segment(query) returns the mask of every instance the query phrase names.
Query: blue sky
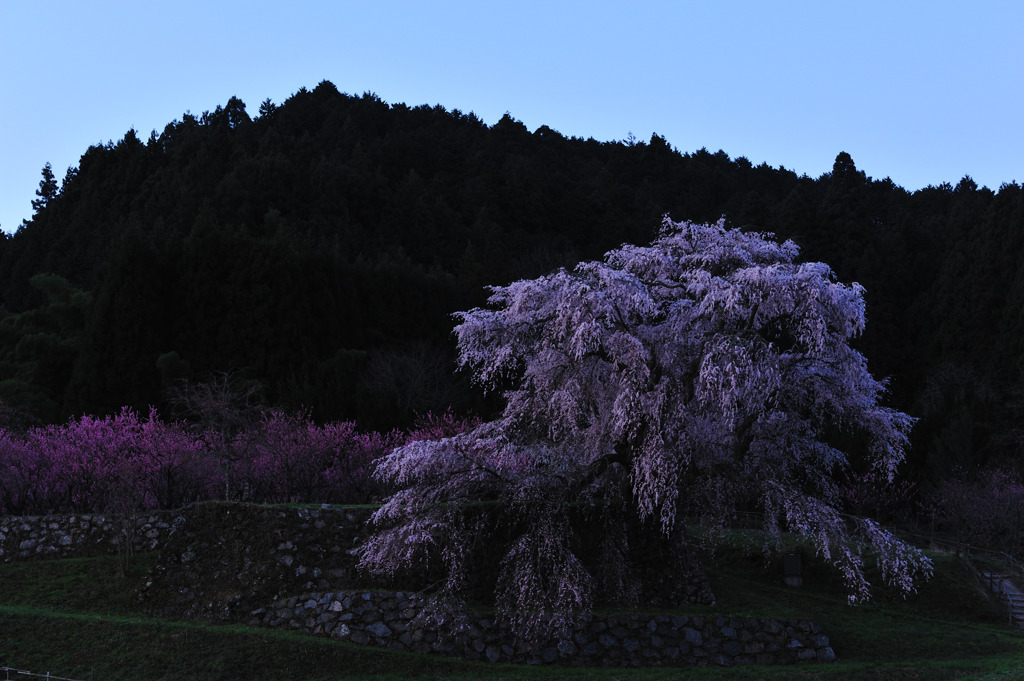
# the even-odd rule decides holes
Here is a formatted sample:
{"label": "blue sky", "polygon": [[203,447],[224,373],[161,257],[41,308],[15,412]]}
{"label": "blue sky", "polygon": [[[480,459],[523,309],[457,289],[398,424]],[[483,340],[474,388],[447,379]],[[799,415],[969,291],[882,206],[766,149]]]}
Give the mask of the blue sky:
{"label": "blue sky", "polygon": [[504,2],[496,0],[396,2],[217,1],[0,0],[0,227],[11,232],[29,215],[43,164],[50,161],[59,179],[90,145],[118,139],[133,126],[143,138],[188,111],[198,115],[238,95],[253,115],[264,98],[280,103],[298,89],[329,80],[345,93],[374,92],[389,103],[427,104],[472,111],[490,125],[507,112],[533,130],[546,124],[566,135],[621,141],[631,132],[644,141],[655,131],[683,153],[704,147],[816,176],[829,171],[837,152],[846,150],[872,178],[887,177],[911,190],[970,177],[996,190],[1003,183],[1024,178],[1024,2],[1002,2],[744,1]]}

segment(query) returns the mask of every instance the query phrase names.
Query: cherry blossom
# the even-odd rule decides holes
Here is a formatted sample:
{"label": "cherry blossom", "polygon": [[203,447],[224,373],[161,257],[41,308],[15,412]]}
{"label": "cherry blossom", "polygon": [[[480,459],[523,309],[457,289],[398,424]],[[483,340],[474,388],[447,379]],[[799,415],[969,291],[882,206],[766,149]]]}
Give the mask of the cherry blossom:
{"label": "cherry blossom", "polygon": [[[625,245],[606,254],[604,260],[493,288],[487,306],[456,314],[459,361],[485,389],[503,391],[505,406],[498,418],[446,439],[410,442],[379,460],[375,474],[382,482],[400,487],[373,517],[378,532],[361,549],[363,567],[391,574],[413,564],[440,565],[449,576],[442,597],[457,599],[470,560],[481,560],[479,545],[501,556],[495,596],[497,607],[525,632],[534,632],[552,617],[588,611],[598,595],[595,584],[629,583],[606,574],[629,575],[629,533],[621,532],[622,520],[659,524],[666,541],[680,532],[684,517],[716,522],[736,509],[760,508],[769,533],[791,530],[812,538],[820,554],[844,573],[853,601],[869,596],[857,537],[875,547],[886,579],[907,592],[930,571],[930,561],[873,523],[847,519],[834,508],[840,497],[836,480],[855,456],[888,483],[903,459],[913,418],[881,404],[885,385],[868,373],[866,358],[850,345],[865,326],[864,290],[857,284],[839,284],[827,264],[797,262],[798,246],[762,234],[727,228],[724,219],[710,225],[665,220],[658,238],[648,247]],[[616,547],[601,554],[620,558],[586,565],[579,548],[595,537]],[[480,503],[490,503],[491,525],[472,522]],[[592,508],[593,522],[579,523],[581,508]],[[502,532],[481,538],[494,525]]]}

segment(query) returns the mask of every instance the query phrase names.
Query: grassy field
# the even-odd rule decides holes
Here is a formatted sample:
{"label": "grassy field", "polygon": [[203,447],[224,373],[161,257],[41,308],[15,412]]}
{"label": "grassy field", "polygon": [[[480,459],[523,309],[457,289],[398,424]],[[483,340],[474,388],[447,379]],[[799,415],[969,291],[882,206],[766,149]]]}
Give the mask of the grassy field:
{"label": "grassy field", "polygon": [[382,651],[289,632],[164,620],[142,615],[133,593],[156,559],[156,554],[138,555],[127,578],[119,578],[116,558],[79,559],[0,565],[0,666],[87,680],[290,679],[305,681],[341,679],[605,679],[610,680],[713,679],[1024,679],[1024,635],[1008,627],[1006,615],[990,600],[966,561],[950,555],[935,554],[936,575],[915,598],[902,602],[883,590],[867,605],[851,609],[834,574],[813,562],[806,566],[806,584],[798,590],[781,585],[779,561],[766,562],[757,543],[737,533],[725,547],[706,557],[706,569],[719,602],[714,607],[690,608],[686,613],[814,618],[829,636],[840,661],[831,664],[770,667],[679,669],[566,669],[492,665]]}

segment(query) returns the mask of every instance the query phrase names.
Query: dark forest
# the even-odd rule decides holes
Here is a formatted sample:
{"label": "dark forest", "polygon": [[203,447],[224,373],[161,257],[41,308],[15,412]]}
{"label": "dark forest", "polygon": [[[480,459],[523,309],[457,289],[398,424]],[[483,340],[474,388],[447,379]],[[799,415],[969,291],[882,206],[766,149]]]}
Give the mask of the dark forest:
{"label": "dark forest", "polygon": [[724,215],[731,226],[771,233],[799,244],[803,259],[828,262],[841,282],[858,282],[866,288],[868,330],[857,342],[875,376],[888,377],[888,404],[918,418],[905,476],[922,483],[995,464],[1018,468],[1024,411],[1024,279],[1019,262],[1024,249],[1024,190],[1017,184],[981,189],[970,179],[912,192],[859,171],[850,155],[839,150],[831,173],[815,178],[705,149],[683,154],[662,138],[608,142],[566,137],[544,125],[532,132],[509,114],[490,127],[471,113],[385,103],[372,94],[351,97],[326,81],[277,105],[267,100],[253,117],[237,97],[201,116],[185,115],[144,140],[132,129],[116,142],[89,148],[60,181],[44,167],[32,218],[0,241],[0,395],[10,419],[56,424],[78,414],[114,414],[123,406],[166,409],[170,390],[180,381],[228,371],[264,385],[267,404],[308,413],[319,422],[346,419],[372,429],[404,428],[429,411],[486,414],[494,404],[455,370],[452,313],[484,304],[487,288],[594,259],[623,243],[645,244],[655,236],[663,218],[711,222]]}

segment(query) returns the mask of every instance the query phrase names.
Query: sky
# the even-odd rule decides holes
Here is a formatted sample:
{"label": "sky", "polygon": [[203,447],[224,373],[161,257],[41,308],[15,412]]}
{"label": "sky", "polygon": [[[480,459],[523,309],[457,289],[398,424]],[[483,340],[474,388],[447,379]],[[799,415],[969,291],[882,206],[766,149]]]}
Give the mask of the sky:
{"label": "sky", "polygon": [[297,90],[328,80],[346,94],[376,93],[385,102],[436,105],[471,112],[490,125],[507,113],[533,130],[544,124],[566,135],[608,141],[663,135],[681,153],[704,148],[817,177],[829,171],[838,152],[849,152],[858,168],[877,180],[887,177],[909,190],[958,181],[966,175],[991,188],[1024,179],[1024,5],[1016,0],[847,2],[843,0],[561,1],[444,0],[355,2],[178,0],[167,1],[0,0],[0,228],[11,233],[29,216],[44,163],[51,163],[59,181],[89,146],[118,140],[133,127],[143,139],[188,112],[198,115],[239,96],[252,116],[266,98],[280,104]]}

